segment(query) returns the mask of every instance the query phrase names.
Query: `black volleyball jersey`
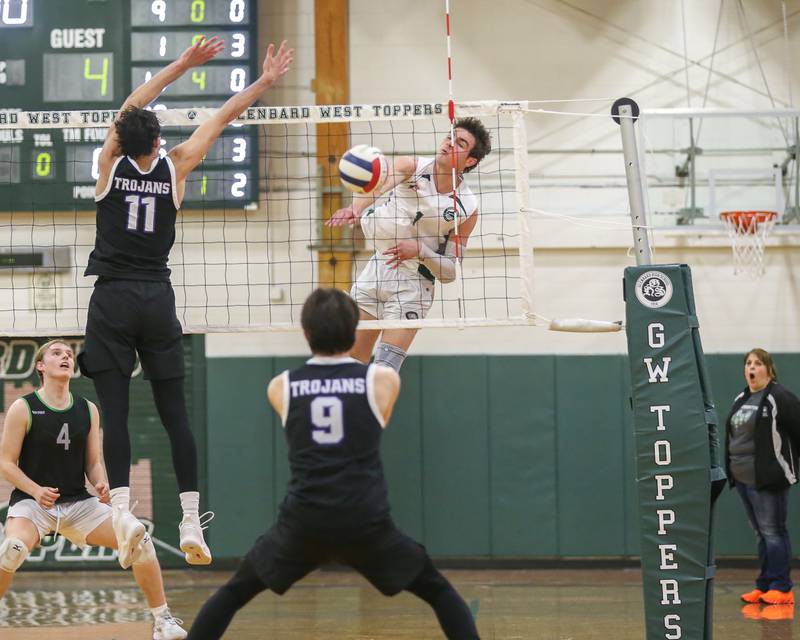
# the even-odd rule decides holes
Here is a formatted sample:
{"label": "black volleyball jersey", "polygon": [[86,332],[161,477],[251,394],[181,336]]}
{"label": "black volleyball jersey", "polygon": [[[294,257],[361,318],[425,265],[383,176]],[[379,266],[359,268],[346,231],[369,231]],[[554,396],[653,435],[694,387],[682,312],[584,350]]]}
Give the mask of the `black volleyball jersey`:
{"label": "black volleyball jersey", "polygon": [[389,514],[388,492],[379,451],[384,422],[374,397],[373,385],[374,369],[351,358],[332,358],[314,357],[305,366],[284,373],[284,414],[282,418],[288,445],[291,474],[287,495],[281,507],[283,513],[306,524],[323,528],[342,528],[355,527],[384,518]]}
{"label": "black volleyball jersey", "polygon": [[176,215],[179,207],[174,166],[169,157],[158,158],[147,172],[142,172],[131,158],[122,155],[113,165],[106,189],[95,198],[97,205],[95,247],[89,257],[85,275],[96,275],[114,278],[155,281],[169,281],[170,271],[167,266],[170,251],[174,243]]}
{"label": "black volleyball jersey", "polygon": [[[50,407],[42,401],[37,391],[23,397],[28,406],[30,414],[29,428],[24,438],[18,464],[19,468],[37,484],[58,489],[60,496],[56,503],[72,502],[90,497],[85,486],[85,462],[88,436],[91,424],[91,417],[87,401],[78,395],[70,394],[71,402],[68,408],[61,410]],[[20,500],[34,498],[15,488],[10,499],[11,506]]]}

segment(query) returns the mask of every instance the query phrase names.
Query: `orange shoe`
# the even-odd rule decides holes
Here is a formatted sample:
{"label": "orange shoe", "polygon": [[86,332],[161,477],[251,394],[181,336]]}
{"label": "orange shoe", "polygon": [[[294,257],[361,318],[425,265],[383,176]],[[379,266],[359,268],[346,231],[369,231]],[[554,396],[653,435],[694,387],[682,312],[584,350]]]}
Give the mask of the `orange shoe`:
{"label": "orange shoe", "polygon": [[761,595],[761,602],[766,604],[783,605],[793,605],[794,603],[793,591],[783,592],[773,589],[772,589]]}
{"label": "orange shoe", "polygon": [[[748,619],[755,620],[760,620],[762,617],[762,609],[769,608],[771,607],[764,607],[759,603],[750,603],[743,606],[741,610],[743,617]],[[781,606],[780,604],[775,606]]]}
{"label": "orange shoe", "polygon": [[742,601],[749,603],[759,603],[761,600],[761,596],[766,592],[760,591],[762,590],[756,588],[750,592],[741,595],[740,597]]}
{"label": "orange shoe", "polygon": [[794,616],[794,604],[778,604],[776,605],[771,605],[763,607],[761,614],[761,619],[766,620],[792,620]]}

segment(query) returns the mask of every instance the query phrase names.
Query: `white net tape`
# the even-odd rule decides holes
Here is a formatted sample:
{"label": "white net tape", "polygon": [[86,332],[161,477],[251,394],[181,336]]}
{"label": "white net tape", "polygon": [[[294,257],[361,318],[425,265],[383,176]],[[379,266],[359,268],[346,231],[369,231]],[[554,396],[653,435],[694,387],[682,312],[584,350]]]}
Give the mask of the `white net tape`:
{"label": "white net tape", "polygon": [[720,217],[724,224],[731,243],[734,265],[734,274],[758,278],[764,274],[764,257],[766,242],[774,227],[777,217],[776,212],[756,211],[721,212]]}

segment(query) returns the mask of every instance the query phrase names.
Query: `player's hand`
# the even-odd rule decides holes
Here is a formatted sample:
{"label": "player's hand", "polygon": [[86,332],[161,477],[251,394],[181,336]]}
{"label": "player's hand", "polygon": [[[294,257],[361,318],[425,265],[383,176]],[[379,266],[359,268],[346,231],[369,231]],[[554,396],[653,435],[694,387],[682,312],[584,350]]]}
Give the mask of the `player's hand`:
{"label": "player's hand", "polygon": [[109,488],[107,482],[99,482],[94,485],[94,488],[98,495],[99,501],[102,503],[109,503],[110,499]]}
{"label": "player's hand", "polygon": [[283,40],[276,54],[274,44],[270,43],[268,47],[266,56],[262,68],[261,80],[270,86],[282,76],[288,72],[292,61],[294,50],[288,46],[288,42]]}
{"label": "player's hand", "polygon": [[326,226],[333,227],[339,227],[347,224],[352,226],[360,221],[360,215],[355,210],[352,205],[338,210],[325,222]]}
{"label": "player's hand", "polygon": [[418,257],[420,253],[420,249],[418,241],[414,240],[402,240],[396,245],[384,251],[382,255],[389,256],[385,263],[388,267],[395,269],[399,267],[400,263],[406,260]]}
{"label": "player's hand", "polygon": [[46,509],[50,509],[54,506],[56,501],[60,496],[58,488],[46,487],[40,487],[35,493],[34,497],[37,503],[42,507]]}
{"label": "player's hand", "polygon": [[206,40],[204,36],[199,38],[195,44],[185,50],[178,59],[178,63],[187,69],[201,65],[209,61],[223,51],[225,46],[223,40],[216,36]]}

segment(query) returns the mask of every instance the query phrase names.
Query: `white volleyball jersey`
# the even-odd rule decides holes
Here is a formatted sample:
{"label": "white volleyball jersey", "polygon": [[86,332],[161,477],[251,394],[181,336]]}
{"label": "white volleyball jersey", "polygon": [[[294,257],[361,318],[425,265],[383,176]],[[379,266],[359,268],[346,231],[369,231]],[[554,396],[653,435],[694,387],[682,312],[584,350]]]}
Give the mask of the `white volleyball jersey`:
{"label": "white volleyball jersey", "polygon": [[[432,173],[434,171],[435,159],[430,157],[418,157],[415,173],[388,194],[388,200],[377,208],[375,213],[378,217],[391,218],[397,221],[399,227],[411,226],[411,238],[419,240],[435,251],[439,251],[440,247],[455,227],[455,217],[452,191],[442,194],[437,192]],[[456,189],[456,200],[460,225],[477,209],[477,198],[463,180]],[[417,259],[404,261],[401,266],[416,272],[419,264]],[[397,234],[402,238],[407,232]]]}

